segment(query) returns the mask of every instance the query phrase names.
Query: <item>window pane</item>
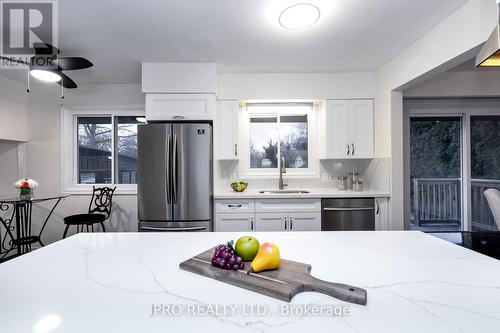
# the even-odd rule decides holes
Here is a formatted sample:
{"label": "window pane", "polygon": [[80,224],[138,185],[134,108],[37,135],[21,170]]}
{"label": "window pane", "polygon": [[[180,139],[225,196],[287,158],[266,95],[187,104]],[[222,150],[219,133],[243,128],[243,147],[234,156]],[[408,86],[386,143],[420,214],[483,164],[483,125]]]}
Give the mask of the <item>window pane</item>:
{"label": "window pane", "polygon": [[77,123],[78,139],[78,183],[85,184],[111,183],[111,172],[112,132],[111,117],[78,117]]}
{"label": "window pane", "polygon": [[483,192],[487,189],[492,188],[500,189],[500,116],[471,116],[471,187],[472,231],[498,231],[497,227]]}
{"label": "window pane", "polygon": [[116,179],[118,184],[136,184],[137,168],[137,124],[139,123],[135,117],[124,117],[120,116],[115,118],[116,130],[116,153],[117,158],[116,165]]}
{"label": "window pane", "polygon": [[277,126],[277,117],[274,117],[251,117],[250,122],[250,168],[277,168],[278,139]]}
{"label": "window pane", "polygon": [[285,160],[285,168],[308,168],[308,136],[307,115],[300,115],[298,116],[280,116],[280,154]]}
{"label": "window pane", "polygon": [[462,193],[461,166],[461,117],[432,117],[428,118],[412,117],[410,121],[410,140],[411,216],[412,229],[428,231],[447,230],[461,230]]}

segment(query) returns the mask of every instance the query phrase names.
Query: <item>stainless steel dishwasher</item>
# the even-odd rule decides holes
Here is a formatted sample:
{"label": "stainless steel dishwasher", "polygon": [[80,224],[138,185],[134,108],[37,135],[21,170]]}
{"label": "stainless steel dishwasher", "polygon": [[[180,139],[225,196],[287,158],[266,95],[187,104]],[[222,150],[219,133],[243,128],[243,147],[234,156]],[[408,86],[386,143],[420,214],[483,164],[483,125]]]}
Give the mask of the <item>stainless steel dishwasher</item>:
{"label": "stainless steel dishwasher", "polygon": [[350,198],[348,199],[322,199],[322,231],[347,231],[370,230],[375,230],[374,198]]}

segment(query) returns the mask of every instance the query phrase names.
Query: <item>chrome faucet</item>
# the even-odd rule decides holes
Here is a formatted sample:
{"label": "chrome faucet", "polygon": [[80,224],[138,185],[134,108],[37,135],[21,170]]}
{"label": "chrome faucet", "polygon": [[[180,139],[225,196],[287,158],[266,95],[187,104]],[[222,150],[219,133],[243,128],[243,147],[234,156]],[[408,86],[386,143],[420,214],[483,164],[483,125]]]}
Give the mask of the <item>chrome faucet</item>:
{"label": "chrome faucet", "polygon": [[285,162],[284,156],[283,158],[282,156],[280,160],[280,164],[279,185],[279,190],[283,190],[285,186],[288,186],[288,184],[284,183],[283,178],[283,173],[286,173]]}

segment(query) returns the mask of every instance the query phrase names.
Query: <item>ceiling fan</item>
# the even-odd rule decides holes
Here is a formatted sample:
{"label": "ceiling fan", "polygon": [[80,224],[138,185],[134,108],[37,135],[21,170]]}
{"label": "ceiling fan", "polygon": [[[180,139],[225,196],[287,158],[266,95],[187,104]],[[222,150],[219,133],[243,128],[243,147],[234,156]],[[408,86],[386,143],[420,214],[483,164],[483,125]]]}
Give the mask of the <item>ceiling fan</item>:
{"label": "ceiling fan", "polygon": [[[31,57],[29,62],[18,60],[16,59],[15,61],[29,66],[29,73],[34,77],[43,81],[50,82],[56,82],[63,87],[69,89],[77,88],[77,85],[70,77],[63,73],[63,71],[86,69],[92,67],[93,65],[90,61],[82,57],[59,57],[60,51],[55,47],[46,43],[34,43],[33,47],[36,53]],[[11,58],[0,56],[1,59],[11,60]]]}

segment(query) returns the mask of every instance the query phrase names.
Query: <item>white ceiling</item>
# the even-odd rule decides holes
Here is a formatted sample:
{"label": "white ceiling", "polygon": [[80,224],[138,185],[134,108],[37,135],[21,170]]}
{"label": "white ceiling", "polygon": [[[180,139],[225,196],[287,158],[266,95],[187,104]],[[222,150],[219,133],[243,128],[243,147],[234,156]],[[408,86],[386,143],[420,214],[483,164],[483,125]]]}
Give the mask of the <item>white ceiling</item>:
{"label": "white ceiling", "polygon": [[[307,0],[322,9],[322,15],[318,24],[310,29],[302,31],[287,31],[277,26],[279,11],[290,5],[304,0],[152,0],[145,1],[102,0],[59,0],[59,47],[65,56],[83,56],[94,62],[95,68],[67,73],[78,83],[140,83],[140,62],[219,62],[221,72],[332,72],[373,71],[407,47],[468,0]],[[0,74],[21,80],[26,78],[19,70],[0,70]]]}

